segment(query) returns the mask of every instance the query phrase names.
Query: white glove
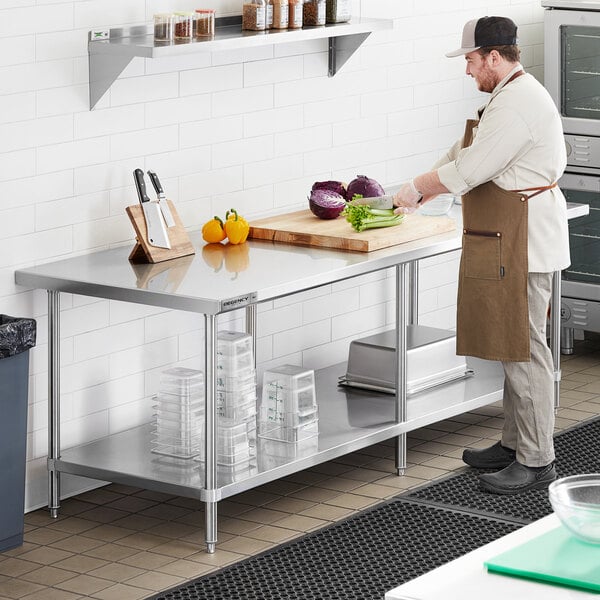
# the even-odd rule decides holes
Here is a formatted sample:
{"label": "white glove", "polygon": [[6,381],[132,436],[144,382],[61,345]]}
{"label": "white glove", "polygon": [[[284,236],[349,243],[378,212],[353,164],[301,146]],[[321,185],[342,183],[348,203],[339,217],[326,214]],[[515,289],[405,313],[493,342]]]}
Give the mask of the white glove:
{"label": "white glove", "polygon": [[403,184],[400,189],[393,197],[393,205],[397,207],[394,211],[395,214],[408,214],[415,211],[423,197],[421,193],[417,191],[413,180]]}

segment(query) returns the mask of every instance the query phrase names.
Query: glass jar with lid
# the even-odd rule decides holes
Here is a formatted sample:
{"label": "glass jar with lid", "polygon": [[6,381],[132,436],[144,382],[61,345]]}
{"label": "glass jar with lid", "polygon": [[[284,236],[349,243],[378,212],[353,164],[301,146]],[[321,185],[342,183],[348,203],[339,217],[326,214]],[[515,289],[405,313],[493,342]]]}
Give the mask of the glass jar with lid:
{"label": "glass jar with lid", "polygon": [[266,18],[265,29],[268,29],[272,28],[273,22],[273,20],[274,0],[266,0]]}
{"label": "glass jar with lid", "polygon": [[154,24],[154,39],[157,41],[172,41],[174,36],[173,25],[173,15],[169,13],[158,13],[153,16]]}
{"label": "glass jar with lid", "polygon": [[288,28],[289,18],[289,0],[273,0],[273,21],[271,27],[273,29],[284,29]]}
{"label": "glass jar with lid", "polygon": [[266,30],[266,0],[251,0],[243,4],[242,19],[242,30],[261,31]]}
{"label": "glass jar with lid", "polygon": [[326,0],[326,23],[340,23],[349,21],[351,17],[351,0]]}
{"label": "glass jar with lid", "polygon": [[194,31],[194,12],[176,12],[174,15],[174,38],[177,40],[185,40],[189,41],[193,39]]}
{"label": "glass jar with lid", "polygon": [[325,25],[326,21],[326,0],[305,0],[303,6],[303,26],[316,26]]}
{"label": "glass jar with lid", "polygon": [[291,29],[302,28],[303,24],[303,4],[304,0],[289,0],[288,23],[288,28]]}
{"label": "glass jar with lid", "polygon": [[195,9],[195,37],[200,38],[213,37],[215,32],[215,9]]}

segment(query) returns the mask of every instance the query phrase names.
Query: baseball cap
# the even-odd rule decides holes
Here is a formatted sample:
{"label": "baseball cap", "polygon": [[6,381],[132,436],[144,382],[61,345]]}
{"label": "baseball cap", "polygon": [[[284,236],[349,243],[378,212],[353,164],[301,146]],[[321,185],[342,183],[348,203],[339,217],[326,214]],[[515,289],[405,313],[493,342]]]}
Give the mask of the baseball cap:
{"label": "baseball cap", "polygon": [[482,47],[490,46],[517,45],[517,26],[512,20],[506,17],[490,16],[480,18],[468,21],[463,28],[461,48],[446,54],[447,57],[454,57],[466,54],[476,50]]}

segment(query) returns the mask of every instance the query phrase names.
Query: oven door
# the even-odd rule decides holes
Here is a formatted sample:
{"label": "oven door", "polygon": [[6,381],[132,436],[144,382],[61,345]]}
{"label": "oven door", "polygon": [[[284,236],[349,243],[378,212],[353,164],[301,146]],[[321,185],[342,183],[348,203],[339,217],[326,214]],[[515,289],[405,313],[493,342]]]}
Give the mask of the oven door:
{"label": "oven door", "polygon": [[561,114],[564,132],[568,134],[582,134],[588,136],[600,136],[600,10],[569,10],[547,9],[544,15],[545,57],[545,85]]}
{"label": "oven door", "polygon": [[571,261],[571,265],[563,271],[562,282],[562,296],[587,300],[600,301],[600,177],[577,173],[565,173],[559,181],[560,188],[568,201],[589,205],[589,215],[575,219],[569,223],[569,230]]}

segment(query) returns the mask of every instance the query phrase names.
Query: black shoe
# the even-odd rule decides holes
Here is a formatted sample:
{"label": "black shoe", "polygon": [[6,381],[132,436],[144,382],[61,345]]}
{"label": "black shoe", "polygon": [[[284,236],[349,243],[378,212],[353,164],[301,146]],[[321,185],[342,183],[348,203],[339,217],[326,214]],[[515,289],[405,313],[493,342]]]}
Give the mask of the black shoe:
{"label": "black shoe", "polygon": [[501,445],[498,441],[493,446],[483,449],[465,449],[462,456],[462,460],[467,464],[473,467],[483,469],[501,469],[511,464],[516,458],[516,452]]}
{"label": "black shoe", "polygon": [[515,460],[512,464],[498,472],[492,473],[487,473],[479,475],[480,488],[485,491],[496,494],[511,495],[519,494],[534,489],[546,487],[557,478],[554,462],[542,468],[534,468],[528,467],[520,463]]}

